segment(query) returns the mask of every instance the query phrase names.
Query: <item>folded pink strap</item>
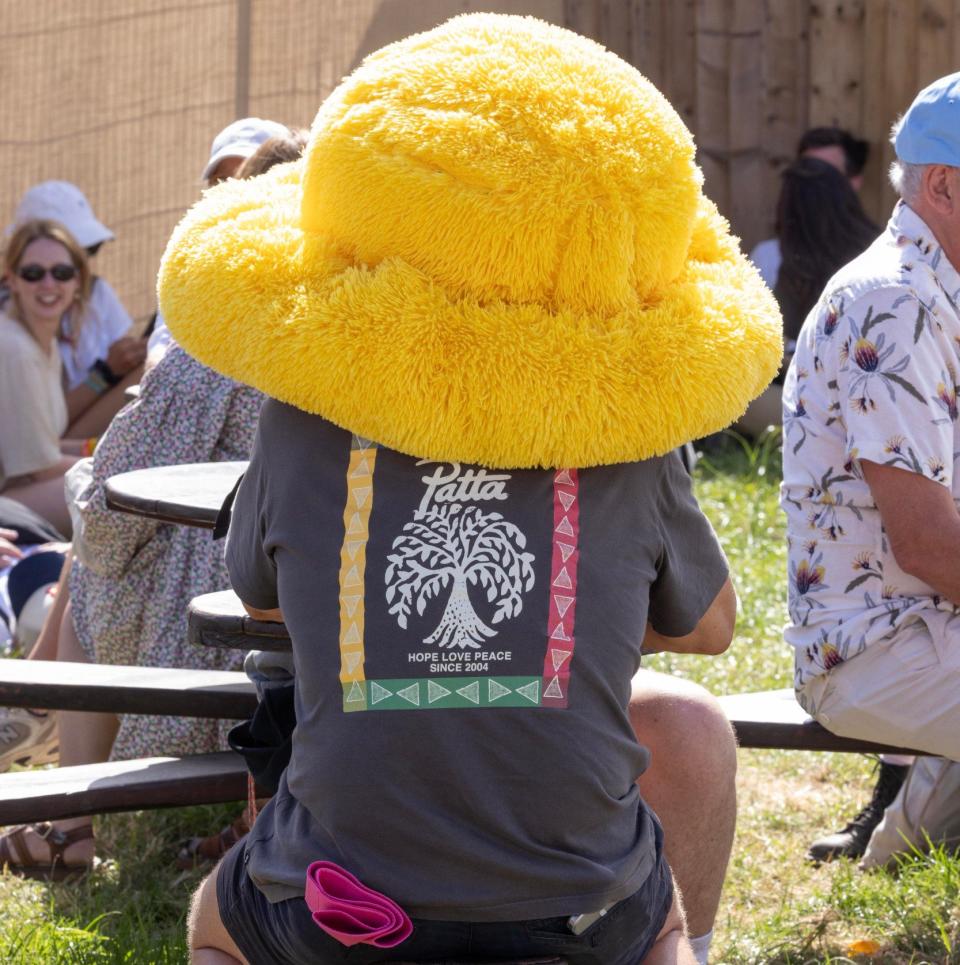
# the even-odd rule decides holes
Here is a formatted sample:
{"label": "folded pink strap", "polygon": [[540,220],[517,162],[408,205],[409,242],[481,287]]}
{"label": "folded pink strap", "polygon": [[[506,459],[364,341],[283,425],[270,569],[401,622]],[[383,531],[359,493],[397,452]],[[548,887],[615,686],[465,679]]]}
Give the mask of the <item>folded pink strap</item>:
{"label": "folded pink strap", "polygon": [[381,948],[391,948],[406,940],[414,930],[409,917],[392,899],[364,885],[352,874],[333,862],[316,860],[307,869],[305,899],[315,923],[334,939],[347,946],[365,942]]}

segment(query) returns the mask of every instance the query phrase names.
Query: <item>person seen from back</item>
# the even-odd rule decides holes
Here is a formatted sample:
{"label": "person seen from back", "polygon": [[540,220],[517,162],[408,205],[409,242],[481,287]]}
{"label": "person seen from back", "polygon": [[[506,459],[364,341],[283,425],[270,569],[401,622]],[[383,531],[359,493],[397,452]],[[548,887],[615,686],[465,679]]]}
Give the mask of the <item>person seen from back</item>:
{"label": "person seen from back", "polygon": [[784,171],[777,212],[777,220],[782,259],[774,290],[784,321],[784,334],[787,354],[791,354],[804,319],[817,302],[832,275],[867,248],[879,236],[880,230],[867,216],[848,178],[829,163],[810,156],[803,156]]}
{"label": "person seen from back", "polygon": [[[701,191],[691,135],[664,98],[631,67],[593,42],[530,18],[466,15],[373,54],[320,107],[303,163],[230,184],[199,202],[175,231],[160,269],[160,303],[179,345],[268,393],[248,471],[238,491],[226,551],[232,584],[251,612],[285,619],[294,650],[297,722],[289,765],[271,802],[200,888],[191,914],[190,941],[195,963],[464,960],[561,955],[573,965],[693,964],[658,822],[635,783],[651,759],[629,705],[642,647],[720,652],[731,640],[736,600],[723,556],[674,448],[731,421],[775,373],[783,350],[776,304]],[[390,924],[352,931],[330,878],[392,910]],[[713,834],[709,819],[688,841],[695,848]]]}
{"label": "person seen from back", "polygon": [[[781,502],[787,516],[790,622],[785,637],[795,650],[795,685],[799,702],[833,733],[960,760],[960,591],[954,559],[960,540],[957,377],[960,359],[960,74],[951,74],[923,89],[894,129],[891,180],[900,197],[883,235],[835,276],[803,325],[784,387],[784,478]],[[871,802],[846,828],[811,847],[812,859],[866,855],[871,835],[897,794],[907,768],[884,761]]]}
{"label": "person seen from back", "polygon": [[[735,818],[735,741],[727,719],[715,699],[702,688],[677,677],[642,668],[633,676],[630,700],[631,723],[650,752],[650,764],[637,783],[644,798],[656,810],[664,829],[665,851],[685,899],[686,919],[697,961],[705,965],[733,838]],[[287,720],[285,697],[277,694],[292,683],[292,656],[284,653],[250,652],[243,666],[263,695],[272,689],[265,718],[271,724],[258,734],[256,725],[243,736],[232,732],[231,741],[236,750],[248,740],[261,749],[260,739],[279,740],[277,721]],[[246,812],[216,834],[185,840],[177,860],[183,867],[220,858],[229,846],[249,831]],[[274,163],[292,160],[303,150],[300,132],[289,137],[268,139],[238,170],[238,179],[256,176]],[[256,773],[258,786],[275,787],[274,771],[289,755],[289,742],[278,744],[268,773]],[[724,635],[705,631],[687,640],[689,648],[715,645]],[[699,736],[696,754],[684,742],[682,735],[695,730]],[[651,650],[656,646],[651,636],[644,644]],[[710,834],[697,833],[709,821]]]}
{"label": "person seen from back", "polygon": [[773,291],[783,316],[785,352],[783,368],[775,381],[749,408],[737,424],[737,429],[756,438],[769,426],[780,424],[782,381],[804,319],[817,302],[832,275],[869,246],[880,231],[867,216],[849,180],[831,164],[810,156],[802,156],[783,172],[777,208],[777,223],[779,250],[782,259]]}
{"label": "person seen from back", "polygon": [[[845,177],[853,190],[859,193],[863,183],[863,171],[869,156],[869,145],[867,141],[856,138],[846,130],[835,127],[816,127],[806,131],[798,142],[795,159],[812,158],[831,165]],[[750,253],[750,258],[771,290],[775,289],[783,257],[778,222],[776,237],[759,242]]]}

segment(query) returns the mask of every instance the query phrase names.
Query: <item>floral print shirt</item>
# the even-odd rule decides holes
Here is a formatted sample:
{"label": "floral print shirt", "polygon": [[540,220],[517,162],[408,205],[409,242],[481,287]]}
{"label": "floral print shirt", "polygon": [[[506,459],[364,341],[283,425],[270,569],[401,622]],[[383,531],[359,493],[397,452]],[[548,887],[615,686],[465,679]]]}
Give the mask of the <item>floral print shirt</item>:
{"label": "floral print shirt", "polygon": [[795,649],[795,686],[799,686],[894,633],[906,622],[920,616],[927,622],[947,622],[956,609],[926,584],[903,571],[894,559],[876,506],[861,471],[860,460],[899,467],[934,480],[959,495],[954,459],[959,456],[957,392],[960,358],[960,276],[923,220],[903,202],[897,205],[885,232],[869,249],[834,276],[804,324],[784,386],[783,405],[784,448],[781,504],[788,518],[789,616],[786,639]]}
{"label": "floral print shirt", "polygon": [[[244,653],[196,646],[187,639],[187,607],[194,596],[230,587],[221,543],[214,541],[209,531],[108,510],[105,485],[112,475],[143,468],[196,462],[241,460],[250,457],[263,396],[255,389],[239,384],[205,367],[174,345],[142,380],[140,395],[115,417],[96,448],[89,485],[75,499],[82,524],[73,536],[82,543],[69,579],[74,626],[80,643],[91,662],[139,666],[239,670]],[[112,751],[113,760],[214,751],[225,747],[224,733],[233,723],[177,716],[123,715]]]}

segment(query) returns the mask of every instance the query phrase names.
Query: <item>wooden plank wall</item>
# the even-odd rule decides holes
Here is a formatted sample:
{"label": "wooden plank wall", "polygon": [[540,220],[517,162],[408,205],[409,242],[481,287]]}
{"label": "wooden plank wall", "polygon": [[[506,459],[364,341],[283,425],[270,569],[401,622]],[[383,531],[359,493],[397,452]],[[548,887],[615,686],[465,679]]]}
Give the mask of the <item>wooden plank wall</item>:
{"label": "wooden plank wall", "polygon": [[861,197],[869,214],[882,224],[896,200],[885,175],[893,154],[888,139],[891,126],[921,88],[937,77],[960,69],[960,0],[628,0],[635,34],[629,59],[658,85],[689,124],[696,137],[707,189],[748,248],[771,233],[781,170],[791,160],[800,134],[810,126],[838,125],[869,141],[871,150]]}
{"label": "wooden plank wall", "polygon": [[[870,216],[883,223],[895,199],[885,177],[892,155],[888,139],[890,126],[922,86],[939,76],[960,69],[960,0],[418,0],[334,0],[318,5],[307,0],[285,0],[293,15],[280,19],[273,4],[268,16],[254,3],[253,43],[274,50],[278,28],[284,31],[286,48],[305,51],[300,65],[320,64],[320,72],[291,84],[266,83],[266,73],[254,78],[252,107],[272,117],[284,106],[277,94],[291,87],[297,92],[297,107],[310,108],[313,89],[324,94],[367,53],[409,32],[426,29],[450,15],[474,9],[535,15],[593,37],[636,66],[664,92],[695,134],[707,190],[749,248],[772,233],[780,170],[792,159],[799,135],[810,126],[837,125],[869,140],[871,149],[862,196]],[[267,60],[254,56],[254,71]],[[265,87],[273,96],[257,95]]]}
{"label": "wooden plank wall", "polygon": [[534,15],[592,36],[635,65],[661,88],[696,135],[707,188],[748,248],[771,233],[780,172],[793,155],[797,139],[807,126],[837,124],[869,139],[872,149],[862,195],[869,214],[882,223],[894,201],[884,174],[892,155],[887,139],[891,124],[921,87],[936,77],[960,69],[960,0],[196,0],[87,0],[82,5],[40,0],[3,0],[6,27],[0,38],[0,228],[8,223],[22,191],[40,179],[58,177],[77,182],[118,238],[98,256],[98,270],[112,281],[133,313],[143,319],[153,310],[155,269],[171,229],[198,191],[197,178],[213,135],[238,115],[253,114],[307,127],[324,96],[371,50],[464,11],[481,10]]}

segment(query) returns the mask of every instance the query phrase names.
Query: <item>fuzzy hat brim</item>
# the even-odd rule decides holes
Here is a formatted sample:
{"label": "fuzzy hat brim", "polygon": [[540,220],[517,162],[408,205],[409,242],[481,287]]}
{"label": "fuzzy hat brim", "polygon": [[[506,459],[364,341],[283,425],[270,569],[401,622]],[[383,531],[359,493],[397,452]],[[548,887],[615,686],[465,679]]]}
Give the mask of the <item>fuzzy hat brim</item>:
{"label": "fuzzy hat brim", "polygon": [[174,337],[202,363],[279,399],[396,450],[432,460],[467,462],[505,468],[587,466],[644,459],[724,428],[740,416],[776,373],[782,358],[781,322],[774,298],[741,252],[712,203],[701,197],[684,269],[655,301],[601,317],[550,310],[541,305],[451,296],[422,271],[393,256],[371,266],[350,262],[322,237],[300,229],[303,160],[251,181],[227,182],[208,192],[179,225],[164,256],[159,279],[160,307]]}

